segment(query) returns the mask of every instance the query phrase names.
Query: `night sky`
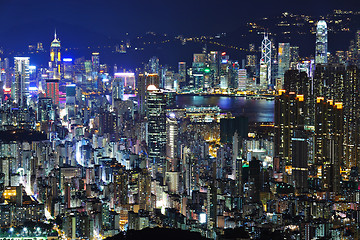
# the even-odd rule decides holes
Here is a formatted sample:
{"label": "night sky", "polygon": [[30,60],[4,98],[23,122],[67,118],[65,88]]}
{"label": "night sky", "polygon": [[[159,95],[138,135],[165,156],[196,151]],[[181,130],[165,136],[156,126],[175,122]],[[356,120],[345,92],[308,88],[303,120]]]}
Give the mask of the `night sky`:
{"label": "night sky", "polygon": [[33,24],[34,28],[46,29],[50,25],[56,23],[60,25],[64,23],[87,29],[109,36],[119,37],[126,32],[136,34],[148,31],[165,32],[173,32],[186,34],[203,33],[210,33],[233,30],[242,22],[255,17],[260,17],[278,14],[284,11],[303,12],[316,15],[323,14],[336,8],[345,9],[360,10],[360,1],[319,0],[321,1],[311,0],[294,1],[284,0],[279,1],[251,0],[246,1],[238,0],[180,0],[176,1],[148,0],[132,0],[128,1],[116,0],[61,0],[55,1],[51,0],[0,0],[0,10],[1,34],[6,33],[11,29],[24,25]]}

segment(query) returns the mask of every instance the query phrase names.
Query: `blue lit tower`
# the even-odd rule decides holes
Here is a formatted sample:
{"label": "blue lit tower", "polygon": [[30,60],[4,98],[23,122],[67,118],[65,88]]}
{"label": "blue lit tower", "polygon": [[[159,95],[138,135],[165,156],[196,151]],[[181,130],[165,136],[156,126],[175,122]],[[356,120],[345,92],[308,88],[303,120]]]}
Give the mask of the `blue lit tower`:
{"label": "blue lit tower", "polygon": [[324,20],[320,20],[317,24],[316,35],[316,40],[315,59],[315,63],[318,64],[326,64],[327,62],[327,52],[328,44],[327,29],[327,25],[325,21]]}
{"label": "blue lit tower", "polygon": [[264,38],[262,42],[261,49],[260,69],[260,86],[262,89],[266,89],[269,84],[271,84],[271,42],[268,37],[268,34],[264,34]]}
{"label": "blue lit tower", "polygon": [[56,31],[55,30],[54,39],[51,44],[50,49],[50,60],[49,64],[50,72],[50,76],[48,77],[55,79],[60,79],[61,75],[61,44],[58,38],[57,37]]}

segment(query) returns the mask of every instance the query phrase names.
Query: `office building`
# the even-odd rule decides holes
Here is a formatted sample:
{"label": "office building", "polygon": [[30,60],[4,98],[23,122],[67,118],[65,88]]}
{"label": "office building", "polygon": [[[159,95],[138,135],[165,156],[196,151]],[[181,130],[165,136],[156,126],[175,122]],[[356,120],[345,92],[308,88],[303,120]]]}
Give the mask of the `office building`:
{"label": "office building", "polygon": [[284,75],[286,71],[290,68],[290,43],[279,43],[278,50],[278,78],[282,79],[281,80],[281,85],[285,84],[284,83]]}
{"label": "office building", "polygon": [[147,138],[148,150],[148,155],[150,164],[154,167],[153,172],[154,173],[162,174],[163,177],[165,172],[166,140],[166,104],[165,97],[164,93],[153,85],[149,85],[147,89],[147,95],[146,102],[147,110],[146,114],[148,122],[148,134]]}
{"label": "office building", "polygon": [[45,96],[48,98],[51,98],[53,100],[53,104],[58,105],[59,105],[59,80],[57,79],[47,79],[46,82],[46,92]]}
{"label": "office building", "polygon": [[316,33],[316,40],[315,59],[315,63],[318,64],[325,64],[329,61],[327,60],[328,44],[328,39],[327,28],[327,24],[324,20],[320,20],[317,24]]}
{"label": "office building", "polygon": [[15,103],[22,107],[28,106],[27,105],[27,103],[29,95],[29,57],[15,57],[14,59],[14,63],[15,81],[13,82],[11,91],[12,93],[12,98],[14,99]]}

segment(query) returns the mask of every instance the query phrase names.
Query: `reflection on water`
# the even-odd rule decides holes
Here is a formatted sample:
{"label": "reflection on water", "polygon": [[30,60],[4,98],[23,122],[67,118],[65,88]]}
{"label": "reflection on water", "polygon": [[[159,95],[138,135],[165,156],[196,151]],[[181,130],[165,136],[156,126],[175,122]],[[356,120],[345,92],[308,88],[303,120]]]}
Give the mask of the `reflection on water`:
{"label": "reflection on water", "polygon": [[231,112],[235,116],[243,115],[248,117],[251,122],[274,122],[274,101],[270,101],[263,99],[247,99],[244,97],[213,96],[199,96],[181,95],[177,95],[176,98],[176,103],[178,107],[182,108],[192,106],[219,106],[222,110]]}

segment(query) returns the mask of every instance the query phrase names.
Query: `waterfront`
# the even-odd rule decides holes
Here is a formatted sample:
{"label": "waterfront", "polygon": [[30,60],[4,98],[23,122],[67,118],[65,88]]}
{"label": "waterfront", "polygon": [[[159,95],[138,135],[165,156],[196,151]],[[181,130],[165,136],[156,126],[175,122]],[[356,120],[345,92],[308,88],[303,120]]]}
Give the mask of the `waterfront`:
{"label": "waterfront", "polygon": [[223,111],[229,111],[235,116],[247,116],[250,122],[274,122],[274,100],[258,99],[247,99],[246,97],[226,96],[212,96],[186,95],[176,95],[176,103],[177,107],[182,108],[192,106],[216,106],[220,107]]}

